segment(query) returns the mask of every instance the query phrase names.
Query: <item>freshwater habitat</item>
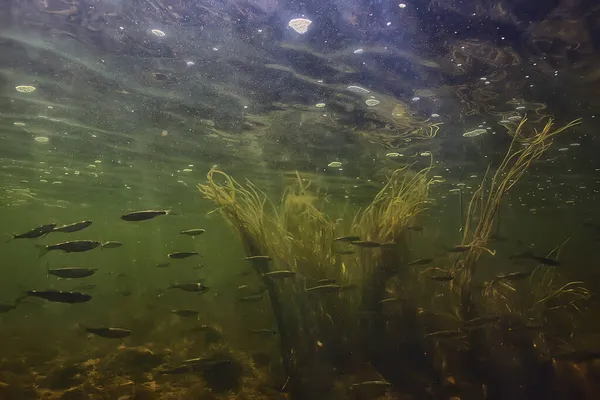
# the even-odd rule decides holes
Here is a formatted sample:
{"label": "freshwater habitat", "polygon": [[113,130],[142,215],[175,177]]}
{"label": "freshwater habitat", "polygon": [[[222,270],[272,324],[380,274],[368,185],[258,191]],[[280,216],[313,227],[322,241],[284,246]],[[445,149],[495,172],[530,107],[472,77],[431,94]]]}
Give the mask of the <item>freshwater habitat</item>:
{"label": "freshwater habitat", "polygon": [[0,400],[177,400],[577,400],[600,399],[600,136],[600,4],[593,0],[3,0],[0,4]]}

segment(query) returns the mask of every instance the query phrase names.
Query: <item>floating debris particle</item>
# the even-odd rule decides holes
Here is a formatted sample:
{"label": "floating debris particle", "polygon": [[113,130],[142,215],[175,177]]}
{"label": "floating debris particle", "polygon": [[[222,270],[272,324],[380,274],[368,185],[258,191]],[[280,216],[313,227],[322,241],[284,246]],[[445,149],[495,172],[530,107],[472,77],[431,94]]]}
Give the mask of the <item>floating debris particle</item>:
{"label": "floating debris particle", "polygon": [[30,93],[36,91],[36,87],[28,85],[20,85],[15,87],[15,90],[22,93]]}
{"label": "floating debris particle", "polygon": [[571,143],[570,146],[573,147],[579,147],[580,145],[580,143],[574,142],[575,143]]}
{"label": "floating debris particle", "polygon": [[411,99],[412,102],[416,102],[420,101],[420,97],[416,96]]}
{"label": "floating debris particle", "polygon": [[100,160],[95,160],[94,163],[96,164],[100,164],[103,162]]}
{"label": "floating debris particle", "polygon": [[375,99],[367,99],[365,102],[367,106],[371,107],[376,106],[380,104],[380,101],[379,101]]}
{"label": "floating debris particle", "polygon": [[559,148],[558,151],[563,152],[568,151],[568,148],[566,147],[562,147],[564,148]]}
{"label": "floating debris particle", "polygon": [[151,32],[153,34],[156,36],[161,37],[165,37],[166,35],[163,31],[156,29],[152,29]]}
{"label": "floating debris particle", "polygon": [[522,119],[523,118],[519,115],[514,115],[516,116],[511,116],[507,118],[510,121],[518,121]]}
{"label": "floating debris particle", "polygon": [[400,3],[399,6],[399,8],[403,9],[407,7],[408,6],[404,3]]}
{"label": "floating debris particle", "polygon": [[481,129],[477,129],[463,133],[462,137],[476,137],[486,133],[488,131],[485,129],[479,128]]}
{"label": "floating debris particle", "polygon": [[402,157],[403,155],[399,153],[395,152],[390,152],[385,155],[386,157],[393,158]]}
{"label": "floating debris particle", "polygon": [[39,136],[34,138],[34,140],[38,143],[40,143],[45,144],[49,142],[49,138],[44,136]]}
{"label": "floating debris particle", "polygon": [[324,103],[318,103],[314,106],[316,107],[319,108],[323,108],[327,105]]}
{"label": "floating debris particle", "polygon": [[333,161],[328,164],[328,167],[333,168],[338,168],[342,167],[342,163],[337,161]]}
{"label": "floating debris particle", "polygon": [[288,26],[290,27],[298,33],[303,34],[307,32],[309,27],[312,23],[312,21],[304,18],[296,18],[289,21]]}
{"label": "floating debris particle", "polygon": [[438,118],[441,116],[439,115],[440,114],[435,113],[431,114],[431,117],[434,118]]}
{"label": "floating debris particle", "polygon": [[351,85],[347,87],[347,91],[348,90],[355,93],[365,94],[370,93],[370,91],[364,88],[358,86],[352,85]]}
{"label": "floating debris particle", "polygon": [[13,125],[18,126],[25,126],[26,124],[22,122],[13,122]]}
{"label": "floating debris particle", "polygon": [[189,168],[186,168],[181,171],[183,172],[192,172],[193,170]]}
{"label": "floating debris particle", "polygon": [[168,131],[166,130],[162,130],[161,135],[161,137],[165,137],[168,136]]}
{"label": "floating debris particle", "polygon": [[361,54],[365,51],[361,48],[354,50],[354,52],[352,53],[357,54]]}
{"label": "floating debris particle", "polygon": [[432,154],[431,152],[427,151],[425,152],[420,153],[420,156],[427,157],[431,156]]}

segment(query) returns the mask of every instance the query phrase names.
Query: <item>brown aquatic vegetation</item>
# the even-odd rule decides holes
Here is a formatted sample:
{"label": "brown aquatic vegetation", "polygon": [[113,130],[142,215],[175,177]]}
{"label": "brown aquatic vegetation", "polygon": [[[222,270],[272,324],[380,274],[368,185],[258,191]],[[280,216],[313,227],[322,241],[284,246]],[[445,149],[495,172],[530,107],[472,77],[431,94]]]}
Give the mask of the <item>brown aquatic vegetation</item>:
{"label": "brown aquatic vegetation", "polygon": [[[471,319],[475,317],[473,308],[472,293],[472,281],[476,268],[477,262],[484,252],[494,255],[495,252],[487,248],[488,243],[502,198],[517,183],[534,161],[538,160],[552,145],[554,137],[572,127],[580,124],[581,119],[574,120],[559,128],[553,128],[554,122],[550,118],[541,131],[527,124],[527,118],[524,118],[512,134],[513,139],[504,159],[490,180],[487,173],[480,186],[473,195],[468,210],[462,243],[471,247],[462,261],[454,267],[458,270],[459,285],[462,305],[461,311],[463,319]],[[529,143],[528,147],[521,147],[518,143],[518,138],[527,138]],[[479,222],[473,228],[473,222],[476,218]]]}

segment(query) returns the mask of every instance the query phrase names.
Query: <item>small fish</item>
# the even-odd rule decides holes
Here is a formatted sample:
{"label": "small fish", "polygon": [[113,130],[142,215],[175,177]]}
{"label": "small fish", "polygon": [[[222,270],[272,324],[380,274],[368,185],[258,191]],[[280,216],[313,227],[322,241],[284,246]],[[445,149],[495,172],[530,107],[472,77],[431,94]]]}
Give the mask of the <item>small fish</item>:
{"label": "small fish", "polygon": [[169,262],[160,262],[156,264],[156,267],[161,268],[165,268],[170,266],[172,264]]}
{"label": "small fish", "polygon": [[519,254],[515,255],[509,257],[509,259],[529,259],[534,260],[542,264],[549,266],[558,266],[562,264],[557,260],[551,259],[545,257],[537,256],[530,252],[524,252]]}
{"label": "small fish", "polygon": [[265,335],[269,335],[273,336],[277,334],[277,332],[271,329],[253,329],[249,331],[251,332],[250,333]]}
{"label": "small fish", "polygon": [[407,227],[407,231],[408,230],[416,232],[420,232],[423,231],[424,227],[422,226],[409,226],[411,227]]}
{"label": "small fish", "polygon": [[101,249],[105,249],[116,248],[121,247],[123,244],[121,242],[115,241],[107,241],[101,245]]}
{"label": "small fish", "polygon": [[199,312],[197,310],[187,309],[179,309],[175,310],[172,310],[173,313],[178,315],[178,316],[186,318],[186,317],[190,317],[197,316]]}
{"label": "small fish", "polygon": [[86,332],[105,338],[113,338],[115,339],[127,337],[131,335],[131,331],[127,329],[114,327],[108,327],[92,328],[84,327]]}
{"label": "small fish", "polygon": [[56,224],[52,223],[50,224],[42,225],[21,234],[12,234],[12,239],[8,241],[16,239],[25,239],[38,238],[46,235],[52,232],[56,225]]}
{"label": "small fish", "polygon": [[263,276],[268,277],[274,279],[283,279],[291,277],[293,277],[297,274],[295,272],[287,270],[280,270],[278,271],[274,271],[263,274]]}
{"label": "small fish", "polygon": [[92,275],[98,271],[98,268],[91,268],[69,267],[64,267],[66,268],[47,269],[47,273],[61,278],[81,278],[88,277]]}
{"label": "small fish", "polygon": [[245,260],[251,261],[255,260],[259,260],[270,261],[272,260],[272,258],[268,256],[256,255],[258,256],[251,256],[245,257]]}
{"label": "small fish", "polygon": [[326,293],[330,293],[339,292],[342,288],[342,286],[335,284],[329,284],[325,285],[321,285],[313,287],[307,288],[306,291],[307,292],[322,293],[320,292]]}
{"label": "small fish", "polygon": [[83,220],[85,221],[81,221],[61,226],[57,227],[56,227],[51,231],[54,232],[70,233],[82,230],[88,227],[92,224],[93,220]]}
{"label": "small fish", "polygon": [[450,281],[454,279],[454,277],[452,274],[448,274],[446,275],[435,275],[428,277],[431,280],[442,282]]}
{"label": "small fish", "polygon": [[516,281],[527,278],[527,277],[531,276],[532,271],[517,271],[519,272],[502,273],[498,274],[495,276],[495,280],[503,280]]}
{"label": "small fish", "polygon": [[375,381],[368,381],[357,383],[350,385],[349,389],[352,393],[356,394],[356,397],[365,398],[377,398],[385,395],[387,391],[392,387],[391,383],[381,380]]}
{"label": "small fish", "polygon": [[351,250],[337,250],[335,251],[337,254],[344,255],[348,255],[355,254],[355,251]]}
{"label": "small fish", "polygon": [[465,336],[465,335],[464,331],[463,331],[459,329],[455,330],[446,330],[438,331],[426,334],[425,333],[425,338],[456,338]]}
{"label": "small fish", "polygon": [[39,291],[37,290],[31,290],[26,293],[26,296],[38,297],[52,302],[71,303],[82,303],[90,301],[92,298],[92,296],[84,293],[76,292],[68,292],[52,290]]}
{"label": "small fish", "polygon": [[501,319],[500,315],[491,315],[487,316],[483,316],[472,319],[464,322],[463,324],[465,328],[469,328],[473,329],[478,328],[497,323]]}
{"label": "small fish", "polygon": [[467,251],[472,248],[471,247],[470,245],[458,245],[451,248],[447,249],[447,252],[452,253],[462,253]]}
{"label": "small fish", "polygon": [[121,219],[125,221],[130,221],[134,222],[147,220],[163,215],[170,215],[168,214],[175,215],[169,210],[145,210],[141,211],[137,211],[128,213],[121,216]]}
{"label": "small fish", "polygon": [[432,258],[422,258],[410,262],[406,265],[411,266],[417,266],[426,265],[430,263],[435,259]]}
{"label": "small fish", "polygon": [[238,303],[239,302],[250,303],[254,302],[258,302],[262,300],[263,298],[263,294],[254,294],[256,295],[252,295],[240,297],[237,298]]}
{"label": "small fish", "polygon": [[167,255],[167,256],[172,259],[182,259],[187,258],[193,256],[197,256],[201,255],[197,252],[174,252]]}
{"label": "small fish", "polygon": [[351,244],[362,248],[374,248],[381,247],[381,244],[373,241],[352,241]]}
{"label": "small fish", "polygon": [[205,229],[188,229],[190,230],[185,230],[180,232],[180,234],[192,236],[196,236],[205,233]]}
{"label": "small fish", "polygon": [[322,279],[316,282],[318,283],[316,284],[321,285],[329,285],[337,283],[335,279]]}
{"label": "small fish", "polygon": [[384,242],[386,243],[381,243],[379,247],[388,249],[393,248],[394,248],[398,247],[397,243],[393,242]]}
{"label": "small fish", "polygon": [[169,286],[169,288],[174,288],[189,292],[193,292],[202,293],[206,292],[209,288],[205,285],[202,283],[180,283],[178,284],[174,284]]}
{"label": "small fish", "polygon": [[43,256],[50,251],[57,250],[63,251],[67,253],[76,252],[83,252],[91,250],[101,245],[101,243],[97,241],[87,240],[74,240],[55,244],[51,245],[36,245],[40,249],[40,253],[39,257]]}
{"label": "small fish", "polygon": [[345,242],[351,242],[360,241],[360,237],[358,236],[344,236],[336,238],[335,237],[334,241]]}
{"label": "small fish", "polygon": [[401,299],[397,298],[393,297],[395,298],[387,298],[380,301],[379,302],[380,304],[393,303],[397,302],[402,301]]}

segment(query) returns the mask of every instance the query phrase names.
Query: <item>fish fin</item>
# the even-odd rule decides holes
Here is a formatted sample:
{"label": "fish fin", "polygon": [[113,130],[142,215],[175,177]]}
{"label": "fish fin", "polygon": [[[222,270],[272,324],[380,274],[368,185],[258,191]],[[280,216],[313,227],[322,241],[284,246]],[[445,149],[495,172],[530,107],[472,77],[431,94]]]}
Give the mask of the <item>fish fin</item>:
{"label": "fish fin", "polygon": [[50,251],[46,245],[35,244],[35,245],[40,251],[38,258],[40,258],[44,256],[44,255]]}
{"label": "fish fin", "polygon": [[164,215],[171,215],[178,216],[179,214],[174,212],[171,210],[166,210],[166,214]]}
{"label": "fish fin", "polygon": [[11,236],[9,237],[11,238],[7,240],[6,243],[10,243],[11,241],[15,240],[17,236],[16,234],[9,233],[5,235]]}

